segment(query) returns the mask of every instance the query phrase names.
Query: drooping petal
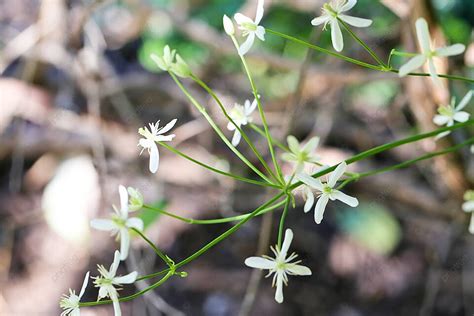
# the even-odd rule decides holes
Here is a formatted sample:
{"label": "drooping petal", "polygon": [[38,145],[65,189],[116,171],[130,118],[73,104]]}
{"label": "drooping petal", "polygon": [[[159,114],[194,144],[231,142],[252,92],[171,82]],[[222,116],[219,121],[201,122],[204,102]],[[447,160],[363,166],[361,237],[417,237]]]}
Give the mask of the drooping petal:
{"label": "drooping petal", "polygon": [[318,26],[322,24],[327,23],[330,19],[327,15],[324,15],[317,17],[312,20],[311,23],[314,26]]}
{"label": "drooping petal", "polygon": [[276,281],[276,288],[275,299],[278,303],[282,303],[284,301],[283,290],[283,276],[282,274],[277,272]]}
{"label": "drooping petal", "polygon": [[117,277],[113,279],[113,283],[116,284],[131,284],[135,282],[137,278],[138,273],[135,271],[123,276]]}
{"label": "drooping petal", "polygon": [[286,270],[293,275],[299,275],[303,276],[310,275],[312,274],[311,270],[308,267],[300,265],[291,265],[287,267],[286,266]]}
{"label": "drooping petal", "polygon": [[119,189],[120,203],[121,207],[120,212],[121,217],[125,219],[126,218],[128,217],[128,194],[127,190],[123,185],[119,185]]}
{"label": "drooping petal", "polygon": [[334,48],[337,52],[341,52],[343,49],[344,44],[343,43],[343,38],[341,30],[338,22],[335,18],[330,21],[331,29],[331,35],[332,43]]}
{"label": "drooping petal", "polygon": [[82,286],[82,287],[79,294],[79,299],[81,299],[87,287],[89,279],[90,272],[88,271],[85,276]]}
{"label": "drooping petal", "polygon": [[163,134],[167,132],[173,128],[177,121],[177,119],[174,119],[167,124],[161,129],[159,130],[157,134],[159,134],[157,135]]}
{"label": "drooping petal", "polygon": [[298,180],[302,181],[304,183],[309,186],[322,192],[324,188],[320,180],[319,179],[315,179],[308,175],[303,173],[298,173],[296,176]]}
{"label": "drooping petal", "polygon": [[359,27],[361,28],[370,26],[372,24],[372,20],[368,19],[355,17],[342,14],[341,14],[337,16],[346,23],[355,27]]}
{"label": "drooping petal", "polygon": [[121,312],[120,305],[118,299],[117,293],[115,292],[111,293],[109,293],[111,299],[113,303],[114,315],[115,316],[121,316]]}
{"label": "drooping petal", "polygon": [[304,207],[304,211],[305,213],[309,212],[314,204],[314,195],[313,193],[309,188],[306,193],[306,201]]}
{"label": "drooping petal", "polygon": [[236,13],[234,16],[234,18],[239,25],[241,25],[245,23],[252,23],[253,25],[254,21],[253,22],[252,19],[240,13]]}
{"label": "drooping petal", "polygon": [[234,147],[238,146],[239,142],[240,144],[241,137],[241,133],[236,129],[234,132],[232,140],[232,144]]}
{"label": "drooping petal", "polygon": [[259,257],[250,257],[245,260],[245,265],[252,268],[263,269],[271,269],[275,268],[276,262],[265,258]]}
{"label": "drooping petal", "polygon": [[261,41],[265,41],[265,34],[266,32],[264,27],[262,26],[258,26],[256,32],[255,30],[255,34]]}
{"label": "drooping petal", "polygon": [[159,165],[159,152],[156,143],[153,143],[150,148],[150,152],[149,169],[151,173],[156,173],[158,169]]}
{"label": "drooping petal", "polygon": [[426,58],[424,55],[420,54],[412,58],[400,68],[399,73],[399,77],[403,77],[407,75],[417,69],[421,67],[426,62]]}
{"label": "drooping petal", "polygon": [[131,218],[127,219],[126,224],[126,226],[130,228],[134,228],[140,231],[143,231],[144,225],[143,220],[139,218],[135,217],[133,218]]}
{"label": "drooping petal", "polygon": [[428,58],[429,72],[431,77],[433,81],[437,86],[441,86],[441,82],[438,76],[436,68],[434,62],[432,58],[430,58],[429,60]]}
{"label": "drooping petal", "polygon": [[314,219],[317,224],[320,224],[323,218],[324,212],[326,207],[329,200],[329,198],[326,194],[322,194],[324,195],[321,195],[316,204],[315,210]]}
{"label": "drooping petal", "polygon": [[349,10],[353,8],[357,2],[357,0],[349,0],[340,8],[340,12],[344,12]]}
{"label": "drooping petal", "polygon": [[256,24],[258,25],[261,21],[263,17],[264,13],[264,0],[259,0],[257,6],[256,14],[255,23]]}
{"label": "drooping petal", "polygon": [[358,206],[359,203],[357,198],[352,197],[340,191],[337,190],[332,193],[332,195],[333,197],[338,200],[352,207],[354,207]]}
{"label": "drooping petal", "polygon": [[288,250],[291,244],[293,237],[293,233],[291,229],[286,229],[283,243],[280,251],[280,255],[282,258],[286,258]]}
{"label": "drooping petal", "polygon": [[109,219],[94,219],[90,221],[90,224],[92,228],[103,231],[109,231],[116,230],[117,228],[117,226],[115,222]]}
{"label": "drooping petal", "polygon": [[445,57],[457,55],[462,54],[465,50],[465,45],[461,44],[455,44],[453,45],[436,49],[435,52],[437,56]]}
{"label": "drooping petal", "polygon": [[463,98],[459,104],[457,105],[455,109],[458,111],[462,110],[469,103],[471,99],[473,94],[473,90],[470,90]]}
{"label": "drooping petal", "polygon": [[250,32],[252,33],[249,33],[247,38],[245,42],[241,44],[241,45],[239,48],[239,54],[243,56],[244,55],[249,51],[252,46],[254,42],[255,37],[255,33],[254,32]]}
{"label": "drooping petal", "polygon": [[129,249],[130,245],[130,234],[128,230],[128,228],[121,228],[120,233],[120,260],[125,260],[128,256]]}
{"label": "drooping petal", "polygon": [[431,51],[431,44],[430,35],[427,22],[424,18],[418,18],[416,22],[416,32],[420,47],[425,54]]}
{"label": "drooping petal", "polygon": [[466,112],[462,111],[461,111],[454,114],[453,119],[458,122],[462,122],[461,123],[465,122],[469,120],[470,114]]}
{"label": "drooping petal", "polygon": [[347,165],[345,161],[342,161],[331,174],[329,177],[328,184],[331,188],[333,188],[337,182],[343,175],[347,168]]}
{"label": "drooping petal", "polygon": [[120,252],[117,249],[114,253],[114,258],[113,262],[110,267],[109,272],[109,273],[112,278],[115,277],[119,264],[121,260],[120,258],[121,256]]}
{"label": "drooping petal", "polygon": [[474,234],[474,215],[471,215],[469,227],[469,232],[472,234]]}
{"label": "drooping petal", "polygon": [[440,126],[444,125],[448,123],[450,119],[451,118],[444,115],[435,115],[433,119],[433,121],[436,125]]}

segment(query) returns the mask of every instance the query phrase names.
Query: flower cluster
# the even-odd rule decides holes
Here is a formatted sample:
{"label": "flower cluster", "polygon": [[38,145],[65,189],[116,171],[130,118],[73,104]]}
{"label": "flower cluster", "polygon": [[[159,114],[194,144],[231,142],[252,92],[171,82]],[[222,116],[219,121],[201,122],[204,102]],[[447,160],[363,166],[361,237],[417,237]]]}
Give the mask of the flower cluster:
{"label": "flower cluster", "polygon": [[[456,122],[465,122],[469,119],[470,115],[468,112],[461,111],[466,107],[470,101],[474,91],[470,90],[456,107],[455,102],[455,98],[452,97],[451,104],[444,106],[440,106],[438,109],[438,114],[434,116],[433,121],[436,125],[450,127]],[[450,131],[446,131],[437,135],[436,138],[438,139],[450,134]]]}

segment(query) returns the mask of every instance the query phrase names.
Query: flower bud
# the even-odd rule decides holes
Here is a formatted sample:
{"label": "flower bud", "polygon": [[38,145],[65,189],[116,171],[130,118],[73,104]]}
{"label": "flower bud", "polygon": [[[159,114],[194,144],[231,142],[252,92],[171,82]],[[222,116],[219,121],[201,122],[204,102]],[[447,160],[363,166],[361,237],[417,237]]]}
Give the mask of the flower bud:
{"label": "flower bud", "polygon": [[127,188],[127,189],[129,196],[129,207],[130,211],[136,211],[140,210],[143,206],[143,196],[137,189],[130,187]]}
{"label": "flower bud", "polygon": [[235,33],[234,25],[231,19],[226,15],[224,15],[223,18],[223,24],[225,32],[230,36],[233,36]]}

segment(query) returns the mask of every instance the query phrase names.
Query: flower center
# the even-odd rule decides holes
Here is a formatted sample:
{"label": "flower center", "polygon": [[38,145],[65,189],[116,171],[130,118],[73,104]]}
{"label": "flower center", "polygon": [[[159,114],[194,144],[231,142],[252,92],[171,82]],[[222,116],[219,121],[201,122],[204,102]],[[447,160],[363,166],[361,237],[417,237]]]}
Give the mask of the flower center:
{"label": "flower center", "polygon": [[323,193],[329,195],[333,192],[333,187],[332,189],[329,185],[325,184],[324,186],[323,184]]}
{"label": "flower center", "polygon": [[439,114],[444,115],[442,116],[453,117],[455,113],[455,112],[454,108],[452,106],[448,105],[449,106],[441,106],[438,110]]}
{"label": "flower center", "polygon": [[244,22],[240,25],[242,25],[242,27],[251,32],[255,32],[257,29],[257,25],[255,23],[249,22]]}
{"label": "flower center", "polygon": [[337,18],[338,13],[337,13],[331,5],[332,4],[326,3],[323,6],[323,11],[335,18]]}

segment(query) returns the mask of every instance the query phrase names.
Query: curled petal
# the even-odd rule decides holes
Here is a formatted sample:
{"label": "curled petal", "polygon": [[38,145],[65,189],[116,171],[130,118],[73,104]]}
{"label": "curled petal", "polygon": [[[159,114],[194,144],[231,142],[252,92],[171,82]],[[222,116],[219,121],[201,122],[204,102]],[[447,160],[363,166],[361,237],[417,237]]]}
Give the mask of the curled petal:
{"label": "curled petal", "polygon": [[334,19],[330,21],[331,29],[331,35],[332,43],[334,48],[337,52],[341,52],[343,49],[343,38],[341,30],[338,21]]}
{"label": "curled petal", "polygon": [[407,75],[417,69],[421,67],[426,62],[426,58],[425,56],[420,54],[421,55],[417,55],[409,60],[409,61],[400,68],[399,73],[399,77],[403,77]]}
{"label": "curled petal", "polygon": [[257,257],[250,257],[245,260],[245,265],[252,268],[263,269],[267,269],[271,270],[271,269],[275,268],[276,263],[273,261],[265,258]]}
{"label": "curled petal", "polygon": [[372,20],[368,19],[360,18],[341,14],[337,16],[346,23],[355,27],[361,27],[361,28],[370,26],[372,24]]}
{"label": "curled petal", "polygon": [[313,192],[309,189],[308,188],[306,195],[306,201],[304,207],[304,211],[305,213],[309,212],[312,207],[314,204],[314,196]]}

